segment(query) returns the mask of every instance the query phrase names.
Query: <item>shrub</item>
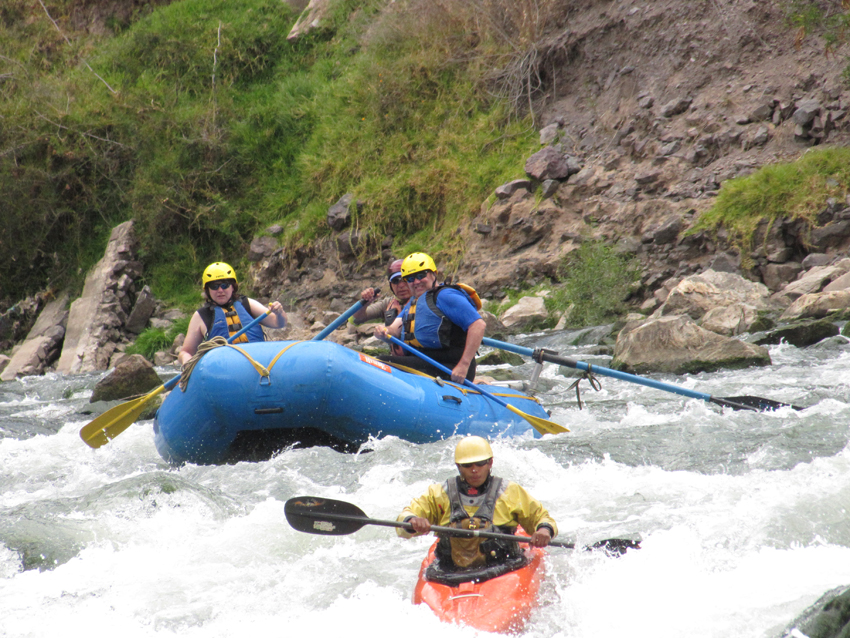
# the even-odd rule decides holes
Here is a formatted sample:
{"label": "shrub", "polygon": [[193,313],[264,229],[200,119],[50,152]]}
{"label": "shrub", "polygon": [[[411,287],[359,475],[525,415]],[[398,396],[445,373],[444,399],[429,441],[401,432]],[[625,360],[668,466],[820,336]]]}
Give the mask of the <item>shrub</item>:
{"label": "shrub", "polygon": [[545,301],[550,313],[566,312],[568,326],[575,328],[598,325],[613,321],[626,311],[626,302],[640,278],[639,264],[633,257],[616,252],[610,247],[598,242],[584,242],[579,249],[565,256],[558,271],[563,284]]}

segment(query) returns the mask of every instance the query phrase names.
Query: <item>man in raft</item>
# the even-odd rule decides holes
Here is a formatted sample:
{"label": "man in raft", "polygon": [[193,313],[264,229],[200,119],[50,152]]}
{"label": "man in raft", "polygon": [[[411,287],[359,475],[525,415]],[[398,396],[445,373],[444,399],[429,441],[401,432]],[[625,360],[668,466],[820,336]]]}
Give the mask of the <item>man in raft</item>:
{"label": "man in raft", "polygon": [[[413,253],[403,260],[400,273],[410,287],[412,296],[399,317],[388,326],[377,326],[374,333],[377,338],[385,340],[388,334],[400,339],[421,351],[429,357],[451,369],[451,380],[460,384],[465,379],[474,380],[476,367],[475,356],[484,336],[486,325],[478,311],[481,307],[476,292],[468,286],[445,284],[437,284],[437,269],[432,257],[423,253]],[[383,360],[413,368],[437,376],[446,377],[443,373],[414,355],[378,357]]]}
{"label": "man in raft", "polygon": [[[402,277],[401,270],[403,260],[399,259],[391,262],[387,270],[389,285],[393,296],[373,303],[377,296],[377,291],[370,287],[363,290],[361,294],[362,301],[366,304],[347,320],[354,326],[378,319],[383,319],[385,325],[389,327],[401,313],[411,296],[410,286]],[[390,350],[393,355],[402,356],[406,355],[404,349],[395,344],[390,344]]]}
{"label": "man in raft", "polygon": [[[546,547],[557,532],[557,525],[543,505],[517,484],[492,475],[493,454],[487,439],[476,436],[462,438],[455,448],[455,461],[459,474],[440,484],[432,484],[425,494],[413,500],[397,519],[411,524],[415,533],[397,527],[397,533],[405,538],[429,533],[432,525],[514,534],[518,525],[531,534],[530,544],[536,547]],[[495,539],[453,537],[443,536],[439,542],[435,553],[443,569],[472,569],[499,564],[522,555],[517,542]]]}
{"label": "man in raft", "polygon": [[[270,314],[259,323],[272,328],[283,328],[286,324],[287,318],[282,306],[278,301],[273,301],[267,308],[257,301],[238,294],[238,284],[236,274],[231,266],[223,262],[216,262],[209,265],[204,271],[202,277],[204,294],[206,302],[191,318],[181,351],[178,356],[178,361],[182,366],[193,357],[201,343],[216,336],[227,338],[236,333],[255,318],[271,310]],[[255,326],[237,339],[234,343],[256,342],[265,340],[263,331],[259,324]]]}

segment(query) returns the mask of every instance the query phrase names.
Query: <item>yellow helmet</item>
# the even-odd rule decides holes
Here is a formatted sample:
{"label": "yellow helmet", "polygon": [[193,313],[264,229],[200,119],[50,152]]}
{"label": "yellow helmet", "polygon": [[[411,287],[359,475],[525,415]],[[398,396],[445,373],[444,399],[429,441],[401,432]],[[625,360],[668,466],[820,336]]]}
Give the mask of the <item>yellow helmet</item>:
{"label": "yellow helmet", "polygon": [[204,286],[211,282],[221,280],[225,280],[229,279],[234,281],[234,283],[238,283],[235,271],[229,264],[222,262],[216,262],[209,265],[203,272],[202,281]]}
{"label": "yellow helmet", "polygon": [[470,436],[462,439],[457,445],[455,451],[455,464],[473,463],[493,458],[492,450],[488,441],[482,437],[476,436]]}
{"label": "yellow helmet", "polygon": [[401,267],[401,272],[403,277],[423,271],[429,270],[435,272],[437,271],[436,264],[430,256],[424,253],[413,253],[405,258]]}

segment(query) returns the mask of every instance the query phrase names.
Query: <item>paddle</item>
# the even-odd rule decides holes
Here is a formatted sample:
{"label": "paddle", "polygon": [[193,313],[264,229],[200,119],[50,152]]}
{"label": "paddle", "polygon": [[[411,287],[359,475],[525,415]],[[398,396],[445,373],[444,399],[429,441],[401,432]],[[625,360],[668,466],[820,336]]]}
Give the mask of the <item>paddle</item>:
{"label": "paddle", "polygon": [[[467,379],[464,379],[463,385],[473,388],[484,396],[492,400],[525,419],[536,429],[542,434],[557,434],[563,432],[569,432],[569,429],[551,421],[530,415],[523,412],[514,406],[509,404],[484,390]],[[404,342],[388,334],[387,337],[390,341],[402,347],[441,371],[451,375],[451,370]]]}
{"label": "paddle", "polygon": [[[80,431],[80,435],[83,441],[92,448],[98,448],[104,445],[127,429],[139,416],[143,412],[150,401],[163,392],[172,388],[178,383],[181,375],[178,374],[163,385],[146,395],[121,404],[108,410],[83,427]],[[229,344],[271,314],[270,310],[256,318],[232,336],[226,340]]]}
{"label": "paddle", "polygon": [[[364,300],[360,299],[353,305],[313,338],[312,340],[321,341],[335,330],[345,322],[363,306],[368,305]],[[380,289],[376,288],[374,293],[376,297],[380,293]]]}
{"label": "paddle", "polygon": [[[286,500],[284,512],[286,519],[295,530],[306,533],[321,535],[347,535],[357,531],[366,525],[393,527],[414,531],[410,523],[395,521],[371,519],[355,505],[346,502],[309,496],[302,496]],[[524,543],[530,542],[530,538],[503,533],[461,529],[432,525],[430,529],[438,535],[465,537],[478,537],[508,540]],[[611,554],[623,554],[629,549],[640,549],[640,541],[616,538],[599,541],[583,549],[587,550],[602,549]],[[575,543],[552,540],[548,546],[575,549]]]}
{"label": "paddle", "polygon": [[801,410],[805,408],[765,398],[750,396],[738,396],[722,398],[682,387],[611,369],[578,361],[570,357],[561,356],[554,352],[542,349],[532,349],[485,337],[482,341],[483,345],[505,350],[533,358],[537,362],[545,361],[634,383],[702,400],[722,406],[740,410],[764,411],[777,409],[781,407],[791,407],[797,410]]}

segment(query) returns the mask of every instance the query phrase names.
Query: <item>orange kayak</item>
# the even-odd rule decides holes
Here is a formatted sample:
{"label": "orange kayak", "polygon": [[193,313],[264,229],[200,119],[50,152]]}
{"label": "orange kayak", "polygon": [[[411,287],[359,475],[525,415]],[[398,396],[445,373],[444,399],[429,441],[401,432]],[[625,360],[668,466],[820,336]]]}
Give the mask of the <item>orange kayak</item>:
{"label": "orange kayak", "polygon": [[[414,604],[427,604],[442,621],[466,625],[483,631],[503,633],[520,631],[537,604],[538,593],[545,570],[543,559],[546,550],[530,547],[524,551],[525,555],[518,568],[482,581],[454,582],[475,574],[475,572],[455,572],[446,574],[446,583],[435,582],[433,570],[425,575],[435,558],[436,541],[422,564],[413,597]],[[492,574],[494,567],[476,571],[485,572],[478,577],[486,577]]]}

